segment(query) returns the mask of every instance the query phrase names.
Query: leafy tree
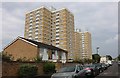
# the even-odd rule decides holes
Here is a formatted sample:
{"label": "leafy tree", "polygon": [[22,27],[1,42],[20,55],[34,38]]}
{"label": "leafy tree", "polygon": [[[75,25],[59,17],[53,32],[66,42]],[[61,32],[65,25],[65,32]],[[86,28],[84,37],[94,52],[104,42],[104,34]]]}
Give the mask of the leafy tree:
{"label": "leafy tree", "polygon": [[100,58],[101,58],[99,54],[94,54],[92,55],[93,63],[99,63],[100,62]]}
{"label": "leafy tree", "polygon": [[7,61],[5,62],[13,61],[14,58],[13,58],[11,54],[8,54],[4,52],[2,52],[2,61]]}
{"label": "leafy tree", "polygon": [[120,61],[120,54],[118,57],[118,61]]}
{"label": "leafy tree", "polygon": [[105,56],[108,57],[108,60],[112,60],[113,59],[112,56],[108,55]]}

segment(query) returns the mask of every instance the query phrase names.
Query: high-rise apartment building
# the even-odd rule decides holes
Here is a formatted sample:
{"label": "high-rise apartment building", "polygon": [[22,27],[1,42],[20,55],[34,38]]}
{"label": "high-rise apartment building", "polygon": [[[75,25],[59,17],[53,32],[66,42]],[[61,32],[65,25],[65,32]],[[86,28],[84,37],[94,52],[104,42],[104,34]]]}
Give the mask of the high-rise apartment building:
{"label": "high-rise apartment building", "polygon": [[35,10],[34,10],[30,12],[26,13],[25,26],[25,32],[24,37],[30,39],[41,42],[48,44],[51,44],[51,26],[52,22],[51,15],[51,11],[50,11],[47,9],[43,7],[40,8]]}
{"label": "high-rise apartment building", "polygon": [[91,59],[92,59],[92,50],[91,37],[91,33],[87,31],[85,32],[83,32],[82,35],[82,58]]}
{"label": "high-rise apartment building", "polygon": [[78,60],[82,59],[82,36],[81,32],[76,32],[74,33],[75,37],[75,47],[74,60]]}
{"label": "high-rise apartment building", "polygon": [[75,60],[84,59],[92,59],[92,48],[91,39],[91,35],[88,31],[86,32],[77,32],[79,31],[75,32],[75,55],[74,56]]}
{"label": "high-rise apartment building", "polygon": [[24,33],[25,38],[31,39],[36,41],[45,43],[51,45],[55,46],[68,51],[68,57],[69,59],[73,58],[74,46],[74,16],[68,9],[64,8],[58,10],[51,8],[53,9],[49,9],[45,7],[41,7],[39,8],[34,10],[26,13],[25,26],[25,35]]}

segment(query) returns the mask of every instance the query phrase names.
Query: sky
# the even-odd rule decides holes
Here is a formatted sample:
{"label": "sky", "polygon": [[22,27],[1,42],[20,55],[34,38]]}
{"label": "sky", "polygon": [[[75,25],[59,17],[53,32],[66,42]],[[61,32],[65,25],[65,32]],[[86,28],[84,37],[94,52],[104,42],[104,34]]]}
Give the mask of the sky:
{"label": "sky", "polygon": [[34,9],[38,8],[42,6],[51,7],[51,6],[57,9],[66,8],[70,10],[74,15],[75,28],[82,29],[80,30],[84,31],[88,30],[91,34],[92,38],[92,48],[93,54],[96,53],[96,47],[100,46],[99,53],[101,56],[106,55],[111,55],[112,57],[116,57],[118,54],[118,3],[116,2],[31,2],[4,2],[3,4],[2,2],[2,7],[0,7],[0,17],[1,15],[2,19],[0,19],[0,24],[2,24],[2,27],[0,27],[0,35],[2,35],[2,40],[0,40],[0,44],[3,44],[1,45],[0,46],[0,51],[2,51],[2,47],[3,48],[18,36],[24,36],[25,20],[25,13]]}

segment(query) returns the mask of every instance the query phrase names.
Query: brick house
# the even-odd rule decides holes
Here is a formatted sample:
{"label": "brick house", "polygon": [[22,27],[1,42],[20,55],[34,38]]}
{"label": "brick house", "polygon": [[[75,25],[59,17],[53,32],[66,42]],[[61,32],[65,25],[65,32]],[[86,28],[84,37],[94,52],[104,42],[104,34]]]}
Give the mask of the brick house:
{"label": "brick house", "polygon": [[14,40],[3,49],[3,53],[4,52],[8,54],[11,54],[13,58],[14,61],[17,61],[15,60],[22,58],[20,59],[24,58],[30,61],[34,61],[35,58],[39,57],[44,61],[49,61],[58,62],[56,61],[66,62],[67,58],[68,52],[64,50],[59,48],[52,45],[45,44],[40,42],[35,41],[21,37],[19,37]]}

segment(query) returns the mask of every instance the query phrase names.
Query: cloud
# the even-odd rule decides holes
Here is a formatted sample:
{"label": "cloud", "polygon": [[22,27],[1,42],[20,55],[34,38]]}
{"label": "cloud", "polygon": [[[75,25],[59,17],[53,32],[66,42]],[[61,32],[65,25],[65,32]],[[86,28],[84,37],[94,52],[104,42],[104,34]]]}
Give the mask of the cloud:
{"label": "cloud", "polygon": [[105,43],[109,44],[114,42],[118,42],[118,34],[113,37],[106,40]]}
{"label": "cloud", "polygon": [[2,48],[2,3],[0,3],[0,51]]}
{"label": "cloud", "polygon": [[9,43],[10,41],[14,39],[18,36],[23,36],[24,30],[24,20],[19,18],[16,16],[15,17],[15,13],[12,13],[11,11],[11,13],[5,9],[2,9],[3,16],[2,19],[2,27],[3,25],[2,30],[2,37],[3,47]]}
{"label": "cloud", "polygon": [[118,2],[120,0],[75,0],[77,1],[69,0],[34,0],[36,1],[30,0],[23,0],[25,1],[17,0],[11,0],[13,1],[9,0],[2,0],[2,2]]}
{"label": "cloud", "polygon": [[[96,2],[86,2],[88,3],[82,2],[78,2],[80,3],[74,2],[55,2],[57,3],[51,2],[22,2],[16,3],[18,2],[11,3],[7,2],[9,3],[3,3],[3,9],[2,13],[3,17],[2,21],[3,21],[3,41],[3,47],[13,40],[15,38],[20,35],[21,36],[23,36],[24,32],[24,26],[25,16],[25,12],[30,11],[34,9],[38,8],[41,6],[45,6],[49,7],[52,6],[56,8],[57,9],[64,8],[64,7],[69,9],[74,15],[75,23],[75,28],[78,28],[84,30],[88,29],[89,32],[90,30],[92,37],[92,43],[93,53],[97,52],[96,51],[96,46],[100,46],[101,55],[108,53],[107,51],[111,52],[111,56],[112,54],[115,58],[115,55],[113,55],[118,53],[116,52],[118,52],[116,48],[117,46],[117,38],[116,34],[118,33],[118,18],[118,5],[117,3],[109,2],[100,2],[102,3]],[[116,46],[111,46],[111,45],[115,45]]]}

